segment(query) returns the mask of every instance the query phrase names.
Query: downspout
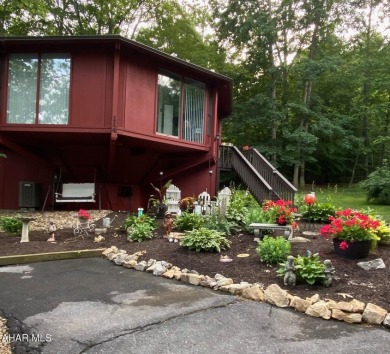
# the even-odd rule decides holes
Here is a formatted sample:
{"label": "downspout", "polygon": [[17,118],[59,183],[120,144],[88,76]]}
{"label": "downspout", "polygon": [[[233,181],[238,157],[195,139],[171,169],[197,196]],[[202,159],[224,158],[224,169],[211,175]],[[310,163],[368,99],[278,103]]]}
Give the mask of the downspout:
{"label": "downspout", "polygon": [[213,119],[214,119],[213,132],[213,142],[212,140],[213,152],[212,150],[214,160],[216,163],[212,166],[212,170],[215,177],[211,179],[214,185],[210,191],[210,195],[217,195],[220,178],[220,171],[218,167],[219,165],[219,146],[221,142],[222,122],[219,118],[218,111],[218,91],[219,90],[215,89],[214,96]]}
{"label": "downspout", "polygon": [[117,127],[118,108],[119,92],[119,81],[120,59],[120,43],[116,41],[115,48],[114,57],[113,80],[113,87],[112,106],[111,129],[110,144],[108,174],[108,179],[111,180],[114,172],[114,166],[116,154]]}

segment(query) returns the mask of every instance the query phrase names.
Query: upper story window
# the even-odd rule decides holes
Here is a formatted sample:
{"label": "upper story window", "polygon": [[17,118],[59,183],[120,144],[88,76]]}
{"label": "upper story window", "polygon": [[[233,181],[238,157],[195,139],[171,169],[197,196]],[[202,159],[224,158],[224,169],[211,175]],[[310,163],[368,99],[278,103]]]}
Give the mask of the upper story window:
{"label": "upper story window", "polygon": [[7,123],[16,124],[68,124],[69,102],[70,74],[71,60],[69,54],[21,54],[10,54],[9,59],[8,86],[7,109]]}
{"label": "upper story window", "polygon": [[203,143],[204,139],[205,105],[205,85],[200,82],[186,78],[182,79],[181,76],[172,73],[162,72],[158,76],[158,111],[157,132],[181,138],[192,142]]}

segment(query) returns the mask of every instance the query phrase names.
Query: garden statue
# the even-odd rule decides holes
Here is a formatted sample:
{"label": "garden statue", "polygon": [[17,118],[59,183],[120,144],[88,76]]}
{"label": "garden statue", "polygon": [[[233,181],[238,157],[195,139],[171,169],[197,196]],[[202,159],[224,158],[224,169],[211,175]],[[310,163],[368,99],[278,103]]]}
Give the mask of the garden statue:
{"label": "garden statue", "polygon": [[325,270],[324,270],[326,278],[325,278],[324,282],[324,286],[328,287],[329,286],[332,284],[334,278],[335,270],[331,262],[331,260],[325,260],[324,262]]}
{"label": "garden statue", "polygon": [[284,281],[284,285],[289,286],[295,286],[296,284],[296,276],[294,270],[295,270],[294,263],[294,257],[290,255],[290,256],[287,257],[287,260],[285,264],[285,270]]}
{"label": "garden statue", "polygon": [[172,215],[168,210],[165,214],[164,221],[163,220],[164,232],[164,237],[172,238],[170,236],[170,235],[172,231],[173,226],[173,222]]}
{"label": "garden statue", "polygon": [[49,223],[48,232],[50,236],[48,240],[46,241],[51,242],[55,242],[55,235],[56,227],[55,225],[52,221]]}

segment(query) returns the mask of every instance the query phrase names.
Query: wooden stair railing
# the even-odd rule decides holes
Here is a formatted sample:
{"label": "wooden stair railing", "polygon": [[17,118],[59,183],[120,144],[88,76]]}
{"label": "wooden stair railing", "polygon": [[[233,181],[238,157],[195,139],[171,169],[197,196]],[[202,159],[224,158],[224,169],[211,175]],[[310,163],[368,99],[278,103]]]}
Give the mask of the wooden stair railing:
{"label": "wooden stair railing", "polygon": [[260,153],[255,149],[252,148],[248,150],[243,152],[243,154],[251,164],[262,176],[265,179],[275,192],[279,198],[279,199],[290,200],[294,202],[294,197],[297,190],[267,159]]}
{"label": "wooden stair railing", "polygon": [[265,200],[269,199],[274,200],[282,199],[294,201],[294,196],[297,189],[256,150],[252,149],[243,153],[236,146],[228,146],[220,145],[219,154],[218,166],[220,170],[229,170],[233,169],[243,181],[256,200],[261,204]]}

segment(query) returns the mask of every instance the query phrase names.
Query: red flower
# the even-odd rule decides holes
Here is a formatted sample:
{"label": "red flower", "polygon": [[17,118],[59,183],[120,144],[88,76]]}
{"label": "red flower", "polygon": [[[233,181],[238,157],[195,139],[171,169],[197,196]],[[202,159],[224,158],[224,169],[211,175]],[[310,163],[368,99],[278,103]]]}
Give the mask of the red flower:
{"label": "red flower", "polygon": [[339,248],[344,251],[349,248],[349,246],[347,242],[345,241],[344,241],[340,243]]}
{"label": "red flower", "polygon": [[329,217],[330,224],[325,226],[320,229],[321,234],[326,237],[332,236],[331,237],[346,241],[357,241],[370,240],[375,236],[375,231],[380,225],[379,221],[370,217],[371,216],[351,209],[341,210],[336,212],[336,217]]}
{"label": "red flower", "polygon": [[292,207],[293,205],[292,201],[287,201],[280,199],[276,201],[268,200],[264,201],[263,206],[263,210],[267,215],[269,222],[274,223],[276,219],[278,223],[283,223],[290,224],[294,221],[294,217],[293,213],[297,209]]}
{"label": "red flower", "polygon": [[89,219],[91,218],[89,214],[86,210],[80,209],[78,213],[78,217],[80,218]]}

